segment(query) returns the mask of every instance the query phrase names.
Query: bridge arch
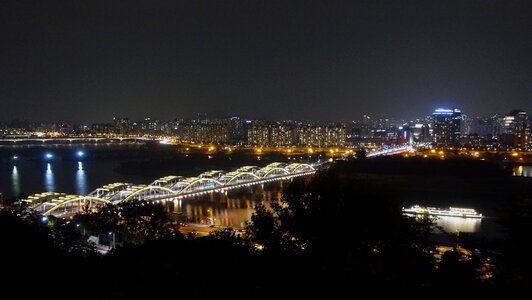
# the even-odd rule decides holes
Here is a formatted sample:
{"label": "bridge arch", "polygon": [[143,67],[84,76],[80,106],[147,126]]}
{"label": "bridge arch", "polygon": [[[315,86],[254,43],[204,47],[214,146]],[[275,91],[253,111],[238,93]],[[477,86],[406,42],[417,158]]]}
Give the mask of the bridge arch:
{"label": "bridge arch", "polygon": [[145,187],[140,189],[136,191],[135,191],[129,195],[121,201],[119,202],[125,202],[130,200],[134,197],[146,191],[151,190],[158,190],[170,193],[170,194],[174,195],[179,194],[174,191],[168,188],[157,186],[147,186]]}
{"label": "bridge arch", "polygon": [[303,163],[300,164],[294,168],[291,172],[293,174],[295,174],[297,170],[303,168],[307,168],[311,170],[309,171],[315,171],[315,169],[312,165]]}
{"label": "bridge arch", "polygon": [[221,187],[225,185],[221,182],[217,180],[209,178],[197,178],[191,182],[183,188],[176,193],[178,194],[182,194],[184,193],[196,184],[198,183],[207,181],[208,182],[212,182]]}
{"label": "bridge arch", "polygon": [[91,200],[96,202],[100,202],[106,204],[115,204],[112,202],[101,198],[85,196],[82,196],[77,198],[67,200],[63,202],[59,203],[43,213],[43,215],[49,215],[58,209],[68,204],[78,201],[87,200]]}
{"label": "bridge arch", "polygon": [[229,180],[225,183],[225,185],[229,185],[230,184],[235,180],[241,176],[246,175],[248,175],[254,177],[256,179],[260,179],[262,178],[253,173],[249,172],[241,172],[235,175]]}
{"label": "bridge arch", "polygon": [[262,178],[267,178],[267,176],[275,171],[282,171],[284,174],[289,175],[290,173],[290,172],[282,168],[276,167],[273,168],[269,170],[263,175],[262,174]]}

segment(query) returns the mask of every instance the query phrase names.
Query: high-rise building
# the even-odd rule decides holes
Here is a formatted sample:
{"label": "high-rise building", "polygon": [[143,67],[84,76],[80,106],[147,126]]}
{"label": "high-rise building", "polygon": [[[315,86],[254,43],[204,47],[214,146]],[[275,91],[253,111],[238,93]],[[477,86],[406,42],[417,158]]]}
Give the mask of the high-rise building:
{"label": "high-rise building", "polygon": [[249,145],[254,146],[269,146],[270,139],[269,132],[269,126],[265,122],[257,121],[253,121],[248,128],[248,132],[247,139]]}
{"label": "high-rise building", "polygon": [[181,140],[193,142],[204,143],[229,144],[230,139],[230,122],[226,119],[216,119],[212,120],[206,119],[194,119],[196,120],[183,121],[179,122],[177,132],[178,135]]}
{"label": "high-rise building", "polygon": [[529,145],[529,130],[528,117],[526,112],[522,110],[513,110],[503,118],[503,127],[501,140],[508,145],[516,149],[521,150],[527,150]]}
{"label": "high-rise building", "polygon": [[346,145],[347,139],[347,130],[346,126],[342,125],[330,125],[308,124],[301,124],[298,129],[298,146],[303,147],[342,147]]}
{"label": "high-rise building", "polygon": [[459,146],[460,144],[461,131],[462,115],[460,109],[437,108],[433,113],[433,141],[436,146],[442,147],[446,147]]}
{"label": "high-rise building", "polygon": [[498,125],[494,122],[494,118],[486,117],[477,117],[475,118],[471,118],[467,120],[467,125],[468,123],[466,134],[468,135],[473,134],[478,136],[487,140],[491,139],[497,136],[493,134],[497,131],[496,126]]}
{"label": "high-rise building", "polygon": [[288,147],[296,145],[296,135],[295,124],[291,123],[286,123],[274,123],[269,125],[270,142],[269,143],[271,147]]}
{"label": "high-rise building", "polygon": [[251,122],[239,117],[231,117],[230,120],[231,125],[230,132],[230,143],[233,145],[239,145],[241,146],[246,144],[247,142],[247,134],[248,126]]}

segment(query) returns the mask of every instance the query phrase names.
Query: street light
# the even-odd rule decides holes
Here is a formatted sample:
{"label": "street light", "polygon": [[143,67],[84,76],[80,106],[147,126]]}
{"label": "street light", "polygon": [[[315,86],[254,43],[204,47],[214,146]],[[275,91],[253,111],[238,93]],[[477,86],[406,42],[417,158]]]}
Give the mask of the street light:
{"label": "street light", "polygon": [[110,232],[107,234],[112,235],[112,244],[111,248],[114,249],[115,247],[115,236],[114,232]]}
{"label": "street light", "polygon": [[53,154],[51,153],[46,153],[45,156],[46,159],[50,159],[53,158]]}
{"label": "street light", "polygon": [[79,158],[84,157],[85,154],[83,150],[82,152],[81,150],[77,152],[77,155]]}

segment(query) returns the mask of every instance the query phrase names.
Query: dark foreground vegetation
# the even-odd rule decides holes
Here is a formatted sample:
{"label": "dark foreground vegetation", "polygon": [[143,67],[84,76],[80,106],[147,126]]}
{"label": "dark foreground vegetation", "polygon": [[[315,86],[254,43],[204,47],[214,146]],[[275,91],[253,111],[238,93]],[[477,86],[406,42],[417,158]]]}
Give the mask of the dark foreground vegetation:
{"label": "dark foreground vegetation", "polygon": [[[295,181],[285,189],[281,203],[269,203],[258,208],[244,235],[227,228],[205,238],[190,238],[178,233],[179,224],[166,215],[164,206],[146,203],[131,203],[116,207],[107,207],[97,212],[83,212],[68,222],[51,218],[46,220],[27,212],[23,207],[10,207],[0,213],[1,256],[4,262],[2,269],[4,276],[1,293],[18,297],[97,299],[207,299],[211,298],[248,299],[314,299],[318,294],[327,299],[348,298],[366,298],[368,291],[374,297],[390,295],[420,298],[448,296],[513,296],[532,297],[532,261],[529,249],[529,231],[532,227],[532,180],[512,177],[497,165],[476,161],[440,161],[396,158],[376,160],[356,160],[338,163],[309,180]],[[494,244],[475,243],[471,252],[448,251],[439,256],[436,247],[429,238],[433,223],[426,219],[415,220],[402,215],[401,210],[409,196],[426,192],[427,198],[450,194],[470,205],[488,200],[505,231],[505,238]],[[108,236],[109,231],[115,233],[119,247],[102,257],[85,241],[90,234]]]}

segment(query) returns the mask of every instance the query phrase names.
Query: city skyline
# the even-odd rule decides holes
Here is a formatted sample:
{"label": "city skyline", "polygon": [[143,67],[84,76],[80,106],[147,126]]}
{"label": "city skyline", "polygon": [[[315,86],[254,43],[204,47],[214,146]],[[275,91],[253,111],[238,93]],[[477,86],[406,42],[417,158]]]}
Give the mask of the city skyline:
{"label": "city skyline", "polygon": [[497,116],[502,116],[510,114],[514,111],[522,111],[532,114],[532,110],[530,111],[518,108],[509,108],[505,111],[498,111],[485,114],[475,114],[472,112],[463,111],[460,106],[435,106],[430,110],[421,115],[410,118],[406,118],[402,116],[377,112],[362,112],[349,119],[333,120],[321,120],[286,118],[282,119],[268,118],[254,118],[242,115],[218,114],[211,115],[204,112],[197,112],[187,117],[183,116],[174,116],[166,119],[151,115],[147,115],[136,118],[132,118],[126,115],[114,115],[110,119],[97,121],[93,120],[89,120],[82,122],[72,122],[69,120],[63,119],[44,121],[40,120],[12,118],[0,119],[0,124],[10,124],[14,123],[19,124],[27,123],[32,124],[60,124],[82,126],[80,125],[99,124],[110,124],[114,123],[118,120],[127,119],[127,121],[132,123],[155,122],[177,122],[189,120],[227,120],[236,118],[249,121],[260,121],[281,123],[286,122],[326,124],[357,122],[363,121],[368,117],[375,120],[384,119],[388,119],[393,121],[398,125],[418,121],[423,122],[429,119],[435,110],[442,109],[459,109],[464,117],[469,119],[484,118],[491,118]]}
{"label": "city skyline", "polygon": [[440,106],[455,107],[482,115],[516,109],[532,112],[531,100],[532,41],[528,38],[532,20],[530,3],[519,1],[495,1],[484,3],[470,1],[342,2],[250,1],[233,3],[209,2],[162,2],[130,1],[126,7],[115,1],[93,2],[89,4],[29,1],[6,1],[0,13],[5,33],[2,37],[1,61],[3,70],[0,82],[1,120],[21,119],[78,123],[107,121],[114,116],[128,116],[132,119],[141,119],[150,115],[163,120],[173,119],[177,114],[189,119],[199,111],[214,115],[239,115],[255,119],[327,121],[348,121],[367,112],[401,116],[410,120]]}

